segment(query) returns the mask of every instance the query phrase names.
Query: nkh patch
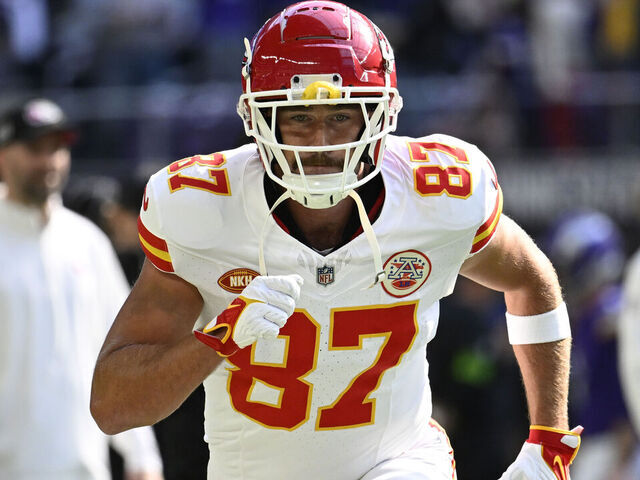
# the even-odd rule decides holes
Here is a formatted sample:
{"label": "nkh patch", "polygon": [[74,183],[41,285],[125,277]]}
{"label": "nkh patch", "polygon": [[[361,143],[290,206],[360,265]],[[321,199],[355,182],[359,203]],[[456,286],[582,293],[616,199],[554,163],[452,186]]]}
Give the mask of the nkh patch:
{"label": "nkh patch", "polygon": [[317,283],[321,285],[326,286],[334,282],[334,267],[325,265],[317,268]]}
{"label": "nkh patch", "polygon": [[229,292],[237,294],[241,293],[244,289],[255,277],[259,276],[259,273],[251,269],[245,268],[237,268],[229,271],[220,276],[217,282],[220,287]]}
{"label": "nkh patch", "polygon": [[383,289],[390,295],[396,297],[404,297],[409,295],[418,289],[425,283],[431,272],[432,267],[430,261],[426,255],[416,250],[409,250],[400,252],[394,254],[388,258],[384,265],[386,277],[382,282]]}

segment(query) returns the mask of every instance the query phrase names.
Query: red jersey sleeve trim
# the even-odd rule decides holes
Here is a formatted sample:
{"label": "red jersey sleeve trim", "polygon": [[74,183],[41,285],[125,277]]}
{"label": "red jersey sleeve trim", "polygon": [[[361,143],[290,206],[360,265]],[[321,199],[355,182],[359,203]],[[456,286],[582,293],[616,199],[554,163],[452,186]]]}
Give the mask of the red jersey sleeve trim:
{"label": "red jersey sleeve trim", "polygon": [[501,188],[498,185],[498,193],[493,211],[489,218],[480,226],[475,235],[470,253],[476,253],[486,245],[491,239],[496,230],[503,206],[503,197]]}
{"label": "red jersey sleeve trim", "polygon": [[138,230],[140,243],[143,251],[150,262],[157,268],[162,271],[169,273],[175,272],[174,271],[172,260],[168,251],[167,242],[151,233],[144,225],[140,217],[138,217]]}

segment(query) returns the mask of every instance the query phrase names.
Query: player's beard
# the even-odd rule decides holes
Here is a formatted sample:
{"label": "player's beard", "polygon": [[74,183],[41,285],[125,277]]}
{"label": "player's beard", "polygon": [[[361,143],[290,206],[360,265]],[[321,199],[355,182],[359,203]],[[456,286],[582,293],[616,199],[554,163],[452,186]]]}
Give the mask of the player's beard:
{"label": "player's beard", "polygon": [[[340,152],[312,152],[309,156],[301,157],[301,160],[305,174],[315,174],[312,170],[315,166],[328,167],[327,170],[331,170],[335,172],[341,172],[344,165],[344,154]],[[355,172],[360,179],[368,175],[372,169],[370,162],[361,157],[356,167]],[[276,160],[272,158],[271,167],[276,176],[282,178],[283,171]],[[299,170],[296,162],[294,160],[293,164],[289,162],[291,172],[294,174],[299,174]],[[331,173],[329,172],[314,172],[317,173]]]}

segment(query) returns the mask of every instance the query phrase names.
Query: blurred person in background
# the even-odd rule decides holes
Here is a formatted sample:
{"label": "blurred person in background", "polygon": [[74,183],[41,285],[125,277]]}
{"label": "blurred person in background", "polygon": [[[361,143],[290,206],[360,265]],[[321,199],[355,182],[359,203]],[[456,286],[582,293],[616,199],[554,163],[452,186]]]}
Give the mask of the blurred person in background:
{"label": "blurred person in background", "polygon": [[121,177],[105,175],[72,175],[63,193],[64,204],[70,209],[89,219],[103,230],[110,240],[129,284],[133,285],[140,272],[144,258],[139,242],[137,228],[137,220],[139,205],[144,193],[144,181],[129,177]]}
{"label": "blurred person in background", "polygon": [[[0,412],[0,478],[20,480],[106,480],[110,478],[108,455],[108,437],[99,430],[89,413],[90,382],[96,357],[113,318],[127,294],[128,286],[108,239],[94,224],[64,207],[59,198],[70,168],[70,144],[76,135],[58,104],[45,99],[31,99],[5,111],[0,117],[0,177],[4,183],[0,200]],[[124,457],[127,480],[162,480],[162,465],[154,434],[150,428],[140,428],[112,437],[112,443]]]}
{"label": "blurred person in background", "polygon": [[617,334],[622,305],[622,274],[625,261],[625,253],[622,234],[614,221],[599,211],[583,210],[568,212],[560,216],[547,232],[546,251],[556,268],[564,290],[570,312],[574,342],[570,418],[586,427],[581,451],[572,468],[572,475],[581,480],[640,479],[640,472],[631,473],[633,452],[637,447],[623,398],[617,361],[619,339]]}

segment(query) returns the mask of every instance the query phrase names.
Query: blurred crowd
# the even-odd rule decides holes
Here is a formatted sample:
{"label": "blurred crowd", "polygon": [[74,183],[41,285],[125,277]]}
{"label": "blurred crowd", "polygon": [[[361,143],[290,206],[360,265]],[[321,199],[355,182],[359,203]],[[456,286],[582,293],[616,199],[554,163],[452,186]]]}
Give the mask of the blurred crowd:
{"label": "blurred crowd", "polygon": [[[158,166],[188,155],[232,148],[245,141],[240,120],[235,115],[243,37],[252,35],[264,20],[290,2],[271,0],[0,0],[0,107],[20,96],[47,94],[60,102],[77,122],[81,135],[74,149],[77,171],[65,192],[65,204],[97,223],[110,236],[130,283],[136,280],[143,258],[137,242],[136,218],[147,172]],[[478,144],[499,165],[514,163],[522,152],[541,161],[563,161],[558,152],[597,152],[605,158],[623,153],[636,155],[640,148],[640,0],[404,0],[393,2],[348,2],[379,24],[394,46],[405,105],[399,121],[399,133],[417,136],[438,131]],[[586,427],[577,480],[640,478],[637,439],[630,425],[618,378],[616,359],[616,323],[621,307],[621,285],[625,262],[640,244],[616,219],[597,212],[569,212],[551,222],[554,212],[547,212],[548,225],[539,224],[531,231],[557,265],[571,307],[575,344],[571,424],[582,422]],[[454,294],[443,301],[439,332],[429,348],[435,415],[448,431],[457,454],[459,478],[497,478],[516,455],[526,427],[526,404],[504,326],[504,305],[500,296],[461,279]],[[156,427],[167,479],[202,478],[208,453],[202,438],[202,392],[199,388],[181,409]],[[598,476],[595,466],[615,465],[617,477]],[[608,448],[588,448],[589,437]]]}
{"label": "blurred crowd", "polygon": [[[637,87],[640,73],[640,2],[636,0],[450,0],[405,0],[397,2],[350,2],[354,8],[363,10],[384,30],[394,46],[405,107],[399,126],[401,134],[418,135],[438,130],[480,144],[491,155],[506,155],[531,149],[638,148],[637,121],[640,99]],[[135,159],[145,152],[145,144],[135,150],[103,144],[97,131],[107,131],[128,141],[151,121],[148,116],[160,113],[171,118],[172,141],[162,144],[167,156],[184,156],[193,147],[219,149],[235,146],[243,136],[238,122],[229,122],[234,103],[228,99],[237,95],[243,36],[251,36],[264,20],[289,3],[281,0],[139,0],[0,0],[0,89],[6,92],[39,89],[141,88],[157,87],[147,101],[116,101],[103,95],[75,98],[61,93],[59,99],[72,115],[86,121],[90,139],[78,145],[78,156],[85,158]],[[206,85],[202,96],[188,91],[191,85]],[[207,131],[212,125],[221,132],[215,139]]]}
{"label": "blurred crowd", "polygon": [[[2,0],[0,4],[2,68],[2,87],[141,85],[165,81],[194,82],[237,77],[239,40],[257,30],[262,21],[289,4],[281,0],[142,0],[135,2],[123,0]],[[356,0],[349,5],[362,10],[386,32],[394,47],[402,74],[461,73],[499,69],[515,83],[522,81],[520,88],[538,90],[536,94],[557,102],[565,99],[573,85],[573,74],[591,70],[632,70],[640,67],[638,28],[640,11],[637,0],[489,0],[481,3],[470,0],[433,1],[367,2]],[[533,85],[524,85],[529,72],[535,72]]]}

